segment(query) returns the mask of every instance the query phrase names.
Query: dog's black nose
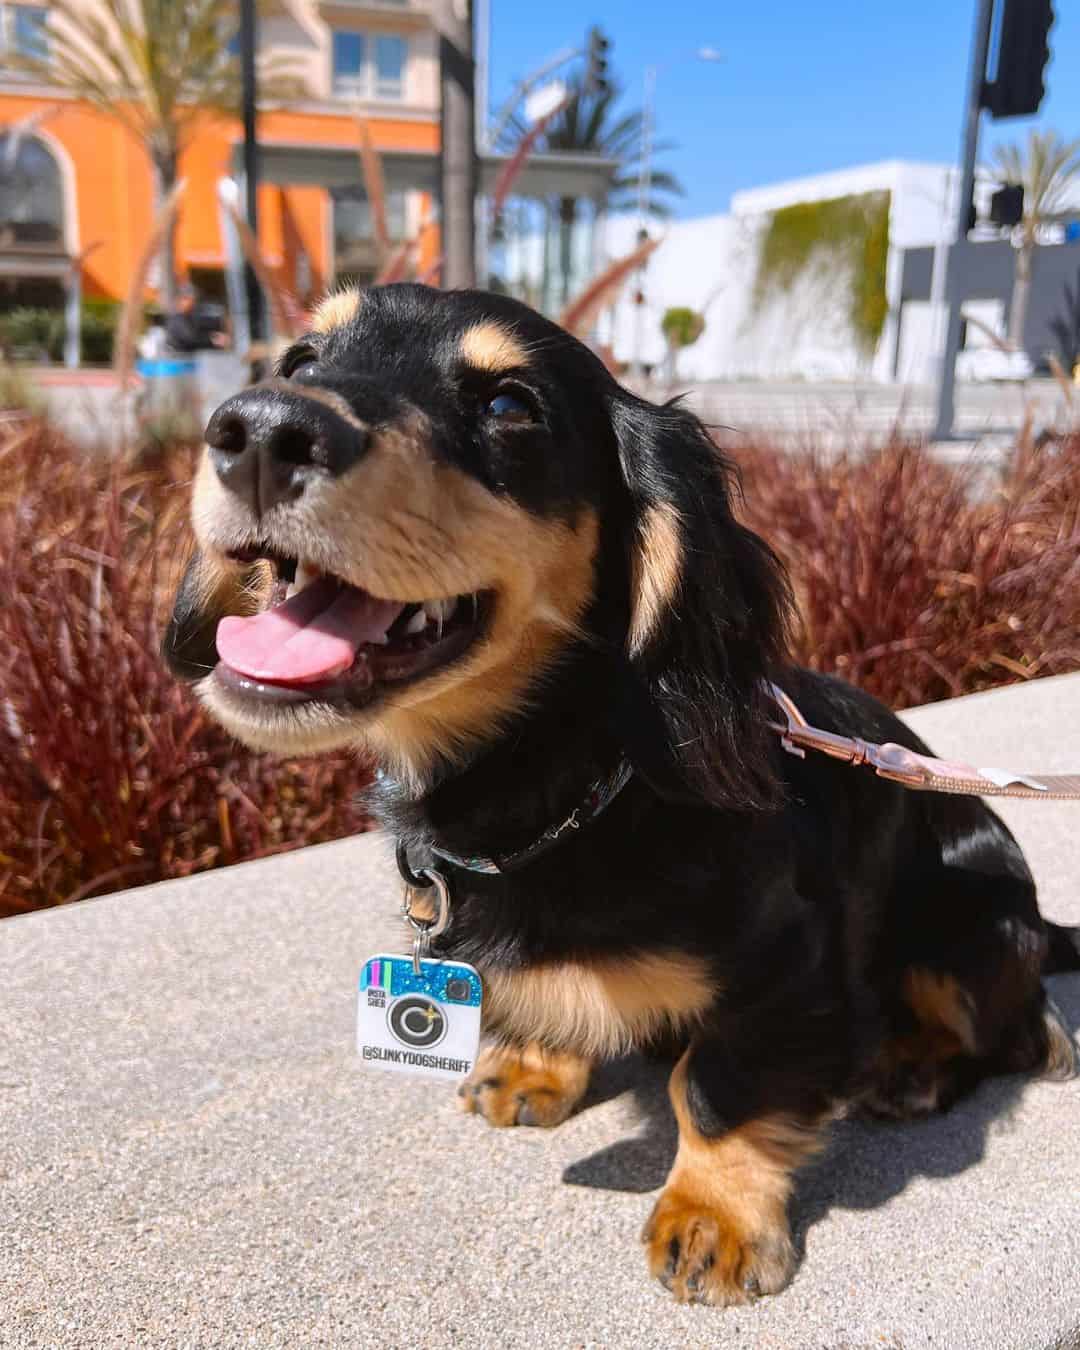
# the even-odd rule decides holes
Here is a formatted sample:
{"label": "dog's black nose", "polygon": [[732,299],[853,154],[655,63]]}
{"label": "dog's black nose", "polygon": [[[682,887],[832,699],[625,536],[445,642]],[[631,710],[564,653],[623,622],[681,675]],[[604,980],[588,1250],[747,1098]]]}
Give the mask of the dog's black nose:
{"label": "dog's black nose", "polygon": [[344,408],[338,411],[330,400],[324,401],[279,386],[267,385],[247,390],[228,399],[213,414],[204,433],[211,461],[221,481],[260,515],[279,503],[298,499],[313,480],[342,474],[364,454],[370,438],[367,429]]}

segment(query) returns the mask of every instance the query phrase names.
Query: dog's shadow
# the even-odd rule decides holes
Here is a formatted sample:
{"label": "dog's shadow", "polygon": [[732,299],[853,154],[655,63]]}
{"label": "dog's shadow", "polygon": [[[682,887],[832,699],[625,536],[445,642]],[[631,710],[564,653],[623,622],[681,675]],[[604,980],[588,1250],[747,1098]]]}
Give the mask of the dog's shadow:
{"label": "dog's shadow", "polygon": [[[879,1207],[903,1191],[910,1182],[921,1177],[941,1178],[956,1175],[983,1160],[988,1137],[996,1122],[1005,1129],[1030,1078],[1020,1075],[985,1080],[974,1094],[944,1114],[906,1123],[881,1123],[850,1119],[835,1123],[825,1153],[800,1173],[791,1211],[796,1248],[801,1261],[807,1231],[834,1207],[861,1210]],[[567,1167],[562,1178],[568,1184],[615,1191],[650,1192],[662,1186],[673,1161],[677,1144],[677,1127],[665,1091],[671,1064],[631,1057],[598,1069],[584,1108],[632,1091],[644,1126],[639,1134],[617,1142]],[[1080,1028],[1080,977],[1059,977],[1048,984],[1054,1003],[1069,1034],[1075,1038]]]}

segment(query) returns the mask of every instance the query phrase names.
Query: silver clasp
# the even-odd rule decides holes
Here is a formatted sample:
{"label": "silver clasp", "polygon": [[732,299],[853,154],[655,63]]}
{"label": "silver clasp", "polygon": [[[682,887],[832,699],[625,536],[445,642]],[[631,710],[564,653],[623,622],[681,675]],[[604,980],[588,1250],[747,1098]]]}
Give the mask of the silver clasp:
{"label": "silver clasp", "polygon": [[413,929],[415,934],[413,949],[413,969],[415,975],[421,976],[421,959],[429,950],[432,939],[441,936],[449,926],[451,906],[449,885],[444,875],[435,868],[421,868],[416,875],[425,882],[425,889],[434,889],[434,916],[430,919],[420,919],[412,914],[414,889],[408,885],[405,889],[402,908],[403,916]]}

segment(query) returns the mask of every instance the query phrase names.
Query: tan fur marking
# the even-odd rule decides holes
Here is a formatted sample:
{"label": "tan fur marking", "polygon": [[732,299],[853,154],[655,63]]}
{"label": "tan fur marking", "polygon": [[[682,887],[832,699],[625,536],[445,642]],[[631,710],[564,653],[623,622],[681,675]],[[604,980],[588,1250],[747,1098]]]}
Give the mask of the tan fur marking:
{"label": "tan fur marking", "polygon": [[1048,1045],[1047,1056],[1042,1075],[1052,1080],[1063,1081],[1074,1077],[1077,1072],[1077,1046],[1053,1007],[1048,1007],[1044,1016]]}
{"label": "tan fur marking", "polygon": [[295,384],[283,380],[272,382],[288,392],[290,396],[310,400],[329,408],[346,423],[365,433],[369,430],[368,426],[360,420],[346,399],[335,391],[314,386]]}
{"label": "tan fur marking", "polygon": [[890,1036],[880,1047],[863,1104],[875,1115],[900,1119],[920,1117],[935,1111],[955,1080],[955,1062],[960,1055],[978,1053],[975,1006],[969,994],[953,975],[913,966],[903,973],[902,994],[918,1024],[912,1029]]}
{"label": "tan fur marking", "polygon": [[362,301],[362,292],[356,288],[347,288],[328,295],[317,307],[312,320],[312,329],[319,333],[326,333],[347,323],[355,317]]}
{"label": "tan fur marking", "polygon": [[648,507],[639,528],[639,543],[633,559],[633,601],[629,639],[630,654],[638,654],[657,630],[665,611],[671,607],[679,589],[683,564],[683,552],[678,514],[670,504]]}
{"label": "tan fur marking", "polygon": [[531,1125],[551,1128],[565,1120],[585,1094],[593,1066],[592,1061],[573,1054],[547,1050],[534,1043],[525,1047],[505,1046],[490,1047],[481,1053],[472,1073],[458,1091],[459,1107],[467,1113],[481,1114],[493,1126]]}
{"label": "tan fur marking", "polygon": [[593,1059],[613,1057],[648,1043],[666,1031],[679,1031],[697,1023],[714,1001],[718,992],[701,960],[685,953],[648,954],[590,964],[568,962],[516,971],[484,971],[485,1022],[499,1034],[520,1043],[536,1040]]}
{"label": "tan fur marking", "polygon": [[200,608],[210,614],[222,616],[229,614],[252,615],[264,606],[272,581],[269,565],[262,562],[246,566],[212,551],[200,550],[197,565],[197,591]]}
{"label": "tan fur marking", "polygon": [[484,322],[473,326],[464,333],[461,340],[460,349],[463,359],[474,368],[493,374],[521,368],[528,364],[527,352],[510,330],[495,322]]}
{"label": "tan fur marking", "polygon": [[914,966],[905,972],[903,984],[905,999],[922,1025],[929,1029],[940,1027],[951,1033],[958,1043],[957,1047],[973,1053],[978,1049],[974,1023],[974,1010],[971,998],[953,976]]}
{"label": "tan fur marking", "polygon": [[821,1138],[815,1127],[783,1115],[762,1116],[713,1139],[702,1137],[695,1124],[686,1096],[689,1050],[672,1073],[669,1091],[679,1128],[678,1150],[670,1176],[643,1232],[651,1273],[666,1283],[679,1301],[700,1301],[723,1305],[749,1302],[759,1293],[774,1293],[785,1286],[795,1265],[786,1213],[794,1170],[821,1148]]}

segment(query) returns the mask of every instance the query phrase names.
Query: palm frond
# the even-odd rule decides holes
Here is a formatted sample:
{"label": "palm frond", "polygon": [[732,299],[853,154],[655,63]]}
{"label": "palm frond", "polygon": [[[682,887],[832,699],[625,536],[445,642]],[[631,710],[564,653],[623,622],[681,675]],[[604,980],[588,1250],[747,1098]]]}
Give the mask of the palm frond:
{"label": "palm frond", "polygon": [[538,119],[519,143],[513,154],[501,170],[492,193],[492,210],[493,218],[497,219],[514,184],[539,141],[553,120],[565,110],[566,99],[546,115]]}
{"label": "palm frond", "polygon": [[299,326],[296,321],[299,315],[299,308],[290,293],[282,286],[265,260],[258,242],[246,219],[230,201],[225,206],[236,227],[242,250],[268,300],[274,333],[291,338],[298,335]]}
{"label": "palm frond", "polygon": [[593,325],[600,312],[608,305],[614,302],[622,288],[635,270],[642,265],[659,245],[660,239],[647,239],[628,255],[616,260],[606,268],[576,297],[567,305],[559,319],[560,325],[569,332],[578,336],[584,336]]}
{"label": "palm frond", "polygon": [[404,280],[407,274],[410,262],[414,255],[418,245],[416,238],[410,238],[399,244],[390,255],[382,269],[376,276],[374,284],[379,286],[393,284]]}
{"label": "palm frond", "polygon": [[360,161],[365,191],[371,213],[375,243],[381,261],[385,261],[390,249],[390,238],[387,218],[385,182],[381,157],[376,149],[367,120],[357,117],[356,121]]}

